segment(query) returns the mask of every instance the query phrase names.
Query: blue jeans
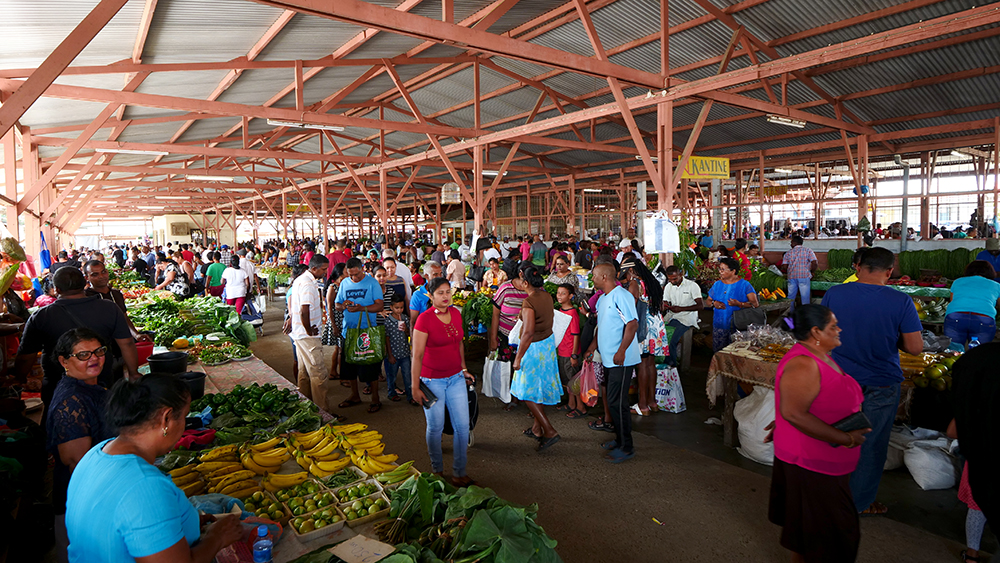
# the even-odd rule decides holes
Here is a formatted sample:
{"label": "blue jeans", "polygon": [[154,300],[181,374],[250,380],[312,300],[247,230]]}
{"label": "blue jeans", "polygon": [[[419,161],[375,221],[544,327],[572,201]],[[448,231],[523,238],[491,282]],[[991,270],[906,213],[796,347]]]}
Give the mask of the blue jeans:
{"label": "blue jeans", "polygon": [[453,440],[453,477],[466,477],[466,468],[470,421],[468,388],[462,372],[447,378],[421,378],[422,381],[438,399],[431,408],[424,409],[427,424],[426,440],[433,473],[443,471],[442,437],[446,406],[454,429]]}
{"label": "blue jeans", "polygon": [[404,383],[405,393],[408,399],[412,399],[411,390],[411,357],[396,357],[396,363],[391,363],[388,358],[384,359],[384,364],[388,389],[387,396],[391,398],[397,395],[396,380],[397,371],[402,370],[402,378]]}
{"label": "blue jeans", "polygon": [[693,328],[682,323],[676,319],[672,319],[665,325],[674,328],[674,329],[669,342],[669,354],[668,363],[672,363],[673,365],[677,365],[677,344],[683,336],[685,332],[691,328]]}
{"label": "blue jeans", "polygon": [[901,385],[898,383],[883,387],[862,385],[864,396],[862,411],[872,424],[872,431],[866,435],[866,440],[862,445],[858,464],[850,478],[850,486],[858,512],[865,510],[874,502],[883,472],[892,428],[899,404]]}
{"label": "blue jeans", "polygon": [[950,313],[945,317],[943,331],[944,335],[952,339],[953,343],[966,346],[972,337],[978,337],[980,343],[987,343],[994,340],[996,333],[996,323],[994,319],[986,316],[965,312]]}
{"label": "blue jeans", "polygon": [[811,303],[811,279],[807,278],[795,279],[791,278],[787,280],[788,284],[788,297],[791,302],[789,312],[793,311],[797,302],[796,297],[801,294],[802,305]]}

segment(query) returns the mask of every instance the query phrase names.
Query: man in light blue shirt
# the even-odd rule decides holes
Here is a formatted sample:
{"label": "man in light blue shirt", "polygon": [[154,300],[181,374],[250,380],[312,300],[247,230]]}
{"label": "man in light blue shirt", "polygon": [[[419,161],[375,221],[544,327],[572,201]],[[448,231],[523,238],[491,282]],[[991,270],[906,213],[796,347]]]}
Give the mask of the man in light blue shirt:
{"label": "man in light blue shirt", "polygon": [[628,390],[632,375],[640,361],[640,351],[636,336],[638,325],[638,318],[633,295],[617,284],[615,267],[611,264],[603,263],[594,266],[593,275],[593,286],[604,293],[597,302],[597,314],[598,324],[597,337],[587,350],[586,358],[591,359],[595,348],[599,351],[604,369],[607,401],[617,439],[601,444],[605,450],[610,450],[605,459],[613,463],[620,463],[632,458],[635,454],[631,433],[631,423]]}
{"label": "man in light blue shirt", "polygon": [[425,280],[425,284],[414,290],[410,299],[409,307],[411,322],[411,326],[415,326],[417,317],[430,307],[430,296],[426,289],[427,283],[434,279],[443,277],[441,264],[435,261],[427,261],[423,267],[423,272]]}

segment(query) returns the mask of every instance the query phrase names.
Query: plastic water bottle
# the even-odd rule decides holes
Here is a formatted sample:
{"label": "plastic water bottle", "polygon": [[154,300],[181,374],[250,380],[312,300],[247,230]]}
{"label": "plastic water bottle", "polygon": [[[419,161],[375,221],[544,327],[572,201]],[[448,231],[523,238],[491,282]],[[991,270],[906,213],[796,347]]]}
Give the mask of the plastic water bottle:
{"label": "plastic water bottle", "polygon": [[272,563],[272,550],[273,542],[266,525],[260,525],[257,530],[257,537],[254,541],[253,546],[253,563]]}
{"label": "plastic water bottle", "polygon": [[981,344],[978,338],[979,337],[972,337],[968,345],[968,349],[970,350],[980,345]]}

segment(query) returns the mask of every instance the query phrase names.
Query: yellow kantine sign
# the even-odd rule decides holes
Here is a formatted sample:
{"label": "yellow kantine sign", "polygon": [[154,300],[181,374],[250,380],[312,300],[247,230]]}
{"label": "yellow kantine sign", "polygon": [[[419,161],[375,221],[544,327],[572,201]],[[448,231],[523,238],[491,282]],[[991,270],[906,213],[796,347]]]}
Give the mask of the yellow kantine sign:
{"label": "yellow kantine sign", "polygon": [[728,158],[707,157],[691,156],[682,174],[682,178],[687,179],[728,179],[730,176],[730,162]]}

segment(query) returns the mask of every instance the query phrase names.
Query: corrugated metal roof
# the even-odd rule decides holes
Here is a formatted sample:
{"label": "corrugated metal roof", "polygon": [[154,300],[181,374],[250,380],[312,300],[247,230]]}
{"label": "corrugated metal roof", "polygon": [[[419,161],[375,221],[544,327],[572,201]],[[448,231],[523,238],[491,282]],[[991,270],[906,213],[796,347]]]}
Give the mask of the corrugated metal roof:
{"label": "corrugated metal roof", "polygon": [[[1000,75],[993,74],[957,81],[887,93],[850,101],[851,107],[856,109],[859,116],[867,121],[918,114],[935,111],[961,108],[996,102],[1000,91]],[[952,123],[964,120],[952,118]],[[1000,115],[999,111],[994,111],[992,115]]]}
{"label": "corrugated metal roof", "polygon": [[[91,11],[98,4],[98,0],[78,0],[71,2],[59,2],[57,6],[42,6],[38,0],[6,0],[1,8],[3,16],[0,20],[0,34],[4,47],[0,52],[0,68],[33,68],[39,66],[45,59]],[[132,50],[143,10],[143,2],[128,2],[75,59],[73,64],[77,66],[107,64],[131,57]]]}
{"label": "corrugated metal roof", "polygon": [[[244,56],[267,29],[280,16],[282,10],[256,3],[239,0],[158,0],[144,49],[143,61],[152,63],[219,61]],[[141,14],[143,2],[129,2],[139,5]],[[133,43],[136,34],[133,30]]]}

